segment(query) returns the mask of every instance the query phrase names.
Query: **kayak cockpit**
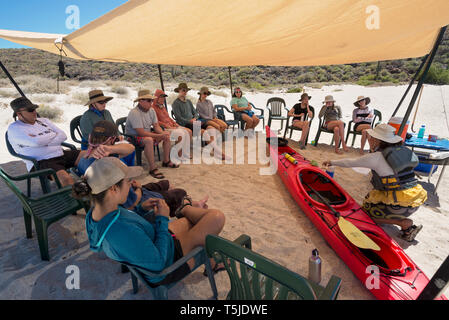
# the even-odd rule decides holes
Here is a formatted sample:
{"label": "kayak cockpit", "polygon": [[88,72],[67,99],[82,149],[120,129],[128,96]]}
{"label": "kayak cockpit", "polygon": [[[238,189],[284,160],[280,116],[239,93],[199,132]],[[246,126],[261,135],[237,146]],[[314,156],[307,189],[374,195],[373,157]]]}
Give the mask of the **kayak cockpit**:
{"label": "kayak cockpit", "polygon": [[[341,205],[347,202],[347,198],[335,184],[327,177],[317,170],[309,169],[303,169],[298,172],[299,178],[300,183],[306,194],[309,196],[312,201],[317,202],[324,205],[323,198],[329,205],[336,206]],[[323,199],[313,192],[311,188],[313,188],[316,192],[320,194]]]}

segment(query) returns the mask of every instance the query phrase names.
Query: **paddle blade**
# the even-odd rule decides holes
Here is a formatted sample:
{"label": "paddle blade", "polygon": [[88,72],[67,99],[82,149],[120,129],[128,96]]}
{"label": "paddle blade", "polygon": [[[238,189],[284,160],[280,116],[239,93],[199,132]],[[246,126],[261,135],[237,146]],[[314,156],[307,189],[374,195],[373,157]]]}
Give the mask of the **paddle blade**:
{"label": "paddle blade", "polygon": [[346,220],[340,216],[339,221],[338,219],[338,224],[342,233],[346,236],[348,240],[356,246],[360,248],[367,249],[371,249],[376,251],[380,251],[380,247],[360,230],[350,222]]}

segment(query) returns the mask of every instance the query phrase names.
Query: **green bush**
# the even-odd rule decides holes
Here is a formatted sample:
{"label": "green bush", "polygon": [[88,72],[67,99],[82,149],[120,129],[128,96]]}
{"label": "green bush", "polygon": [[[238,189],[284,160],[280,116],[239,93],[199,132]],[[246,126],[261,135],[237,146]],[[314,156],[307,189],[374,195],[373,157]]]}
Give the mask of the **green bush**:
{"label": "green bush", "polygon": [[296,88],[291,88],[287,90],[287,93],[300,93],[304,90],[300,87],[294,87]]}
{"label": "green bush", "polygon": [[436,65],[431,65],[424,81],[426,83],[431,84],[435,84],[440,85],[449,84],[449,70],[444,69]]}

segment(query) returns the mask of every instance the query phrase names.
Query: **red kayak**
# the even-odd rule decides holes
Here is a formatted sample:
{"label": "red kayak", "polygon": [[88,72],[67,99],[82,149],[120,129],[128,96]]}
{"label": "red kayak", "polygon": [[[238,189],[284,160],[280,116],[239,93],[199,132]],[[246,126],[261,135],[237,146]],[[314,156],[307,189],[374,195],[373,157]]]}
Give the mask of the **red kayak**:
{"label": "red kayak", "polygon": [[[278,173],[294,199],[305,213],[318,229],[328,243],[365,286],[377,299],[386,300],[415,300],[430,280],[417,265],[408,257],[400,246],[379,226],[362,209],[350,195],[325,172],[311,163],[287,145],[283,145],[283,139],[277,138],[267,125],[267,141],[272,159],[278,163]],[[334,212],[353,224],[380,247],[379,251],[358,248],[348,240],[339,228],[338,219]],[[279,144],[277,151],[273,143],[275,139]],[[443,294],[439,299],[447,300]]]}

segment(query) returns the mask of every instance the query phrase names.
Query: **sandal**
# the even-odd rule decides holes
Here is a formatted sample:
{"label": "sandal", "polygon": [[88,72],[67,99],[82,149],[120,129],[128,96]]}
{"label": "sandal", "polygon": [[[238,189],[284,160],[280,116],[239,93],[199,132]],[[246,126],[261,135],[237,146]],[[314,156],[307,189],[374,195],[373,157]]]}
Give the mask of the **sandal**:
{"label": "sandal", "polygon": [[[226,270],[225,266],[223,265],[219,265],[221,264],[216,263],[214,267],[212,269],[213,274],[217,274],[218,272]],[[206,276],[207,276],[207,269],[205,268],[204,272],[203,270],[203,275]]]}
{"label": "sandal", "polygon": [[162,167],[177,168],[179,168],[179,164],[177,165],[170,161],[168,162],[162,162]]}
{"label": "sandal", "polygon": [[421,230],[424,227],[421,225],[417,225],[419,226],[413,225],[412,226],[404,230],[402,230],[402,234],[400,237],[404,240],[405,240],[409,242],[413,242],[416,236]]}
{"label": "sandal", "polygon": [[155,168],[157,169],[154,169],[150,171],[149,170],[149,174],[153,177],[157,179],[163,179],[165,178],[163,174],[157,171],[159,169]]}
{"label": "sandal", "polygon": [[[189,205],[192,206],[192,200],[190,196],[187,195],[183,197],[182,202],[181,200],[182,205],[178,207],[175,211],[173,215],[174,216],[179,219],[183,218],[184,216],[181,212],[185,207]],[[186,201],[187,199],[187,203],[183,203]]]}

